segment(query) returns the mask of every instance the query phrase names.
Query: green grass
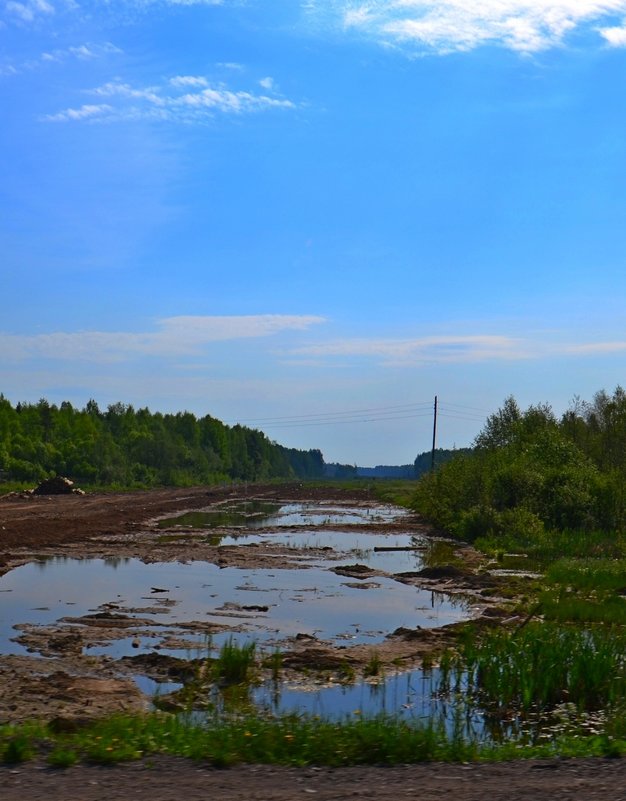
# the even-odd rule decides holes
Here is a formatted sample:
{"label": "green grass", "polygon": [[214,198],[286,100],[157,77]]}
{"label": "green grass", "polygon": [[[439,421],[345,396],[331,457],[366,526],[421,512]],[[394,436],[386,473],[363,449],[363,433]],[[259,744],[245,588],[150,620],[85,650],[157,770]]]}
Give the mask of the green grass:
{"label": "green grass", "polygon": [[563,622],[605,624],[609,625],[626,626],[626,559],[611,559],[600,557],[579,559],[566,558],[558,560],[547,567],[544,584],[548,586],[540,592],[539,597],[541,612],[546,619]]}
{"label": "green grass", "polygon": [[538,532],[526,532],[523,538],[518,532],[504,533],[497,536],[479,536],[474,542],[475,547],[492,556],[504,552],[522,552],[547,565],[561,559],[626,559],[626,536],[614,531],[558,530],[543,530]]}
{"label": "green grass", "polygon": [[6,494],[13,492],[22,492],[34,488],[38,482],[28,482],[9,481],[0,483],[0,496]]}
{"label": "green grass", "polygon": [[292,716],[275,719],[245,717],[199,726],[181,718],[154,713],[149,715],[109,718],[72,733],[56,734],[48,730],[8,726],[0,727],[0,747],[4,762],[12,761],[13,753],[8,753],[10,743],[20,742],[20,757],[24,759],[47,753],[49,765],[61,768],[83,761],[106,765],[162,754],[169,754],[204,761],[223,768],[237,763],[336,766],[370,764],[392,765],[432,761],[461,762],[495,760],[530,757],[626,755],[626,742],[623,722],[615,731],[609,729],[596,735],[562,737],[536,745],[529,745],[519,740],[512,740],[500,745],[487,744],[476,738],[468,739],[431,724],[410,723],[387,717],[330,722]]}
{"label": "green grass", "polygon": [[383,664],[377,651],[373,651],[364,668],[364,677],[375,677],[380,676],[383,672]]}
{"label": "green grass", "polygon": [[560,559],[548,567],[545,578],[551,583],[569,586],[577,590],[584,590],[598,592],[614,592],[626,589],[626,559],[588,558],[578,559]]}
{"label": "green grass", "polygon": [[386,479],[372,482],[373,492],[376,498],[384,502],[410,508],[414,499],[416,488],[418,483],[416,480],[406,479],[401,480],[391,479]]}
{"label": "green grass", "polygon": [[577,593],[566,588],[561,588],[557,590],[548,590],[540,594],[540,611],[546,620],[564,623],[599,624],[619,626],[626,626],[626,599],[619,596],[602,593],[595,594],[591,597],[584,597]]}

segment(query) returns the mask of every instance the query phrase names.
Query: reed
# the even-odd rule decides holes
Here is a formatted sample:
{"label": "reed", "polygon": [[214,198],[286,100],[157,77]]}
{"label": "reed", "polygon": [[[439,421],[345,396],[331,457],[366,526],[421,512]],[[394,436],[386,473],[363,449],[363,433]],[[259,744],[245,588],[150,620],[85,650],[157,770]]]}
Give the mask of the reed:
{"label": "reed", "polygon": [[531,623],[516,632],[494,630],[479,639],[475,634],[467,638],[455,662],[465,670],[469,699],[493,713],[504,716],[513,710],[525,712],[548,710],[563,702],[575,704],[578,709],[586,711],[611,708],[624,700],[626,692],[626,632],[610,627],[585,628],[561,626],[549,623]]}
{"label": "reed", "polygon": [[256,662],[256,644],[252,642],[239,645],[231,638],[222,645],[219,655],[213,665],[213,674],[216,681],[221,685],[240,684],[249,681],[251,674]]}

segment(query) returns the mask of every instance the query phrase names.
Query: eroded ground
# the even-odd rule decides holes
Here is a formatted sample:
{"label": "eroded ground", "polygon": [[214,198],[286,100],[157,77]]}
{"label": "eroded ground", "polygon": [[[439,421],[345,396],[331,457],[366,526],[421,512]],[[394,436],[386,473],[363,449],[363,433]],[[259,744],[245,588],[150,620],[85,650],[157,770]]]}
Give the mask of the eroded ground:
{"label": "eroded ground", "polygon": [[[325,685],[360,676],[374,655],[382,670],[407,671],[454,641],[456,619],[478,618],[488,624],[508,615],[501,594],[507,579],[482,572],[480,558],[472,549],[434,541],[420,520],[379,505],[366,491],[270,485],[238,488],[176,490],[80,496],[14,497],[0,499],[0,599],[4,609],[26,585],[30,609],[14,622],[0,661],[0,722],[59,717],[90,717],[112,712],[146,709],[157,690],[164,706],[177,707],[176,689],[197,675],[210,642],[218,644],[230,636],[256,639],[270,652],[281,651],[281,680],[297,685]],[[351,628],[335,622],[336,610],[350,604],[362,614]],[[101,577],[128,575],[123,593],[99,588]],[[193,517],[178,516],[200,510],[216,517],[217,528],[205,528]],[[79,558],[89,575],[82,589],[71,571]],[[400,625],[389,625],[408,598],[408,610]],[[365,550],[355,532],[363,532],[375,546]],[[221,583],[231,575],[242,576],[224,590]],[[298,609],[318,614],[301,623]],[[51,575],[62,581],[68,569],[66,582],[51,589]],[[160,587],[148,566],[159,566],[160,575]],[[393,609],[385,610],[382,598],[394,598]],[[247,519],[240,510],[253,510]]]}

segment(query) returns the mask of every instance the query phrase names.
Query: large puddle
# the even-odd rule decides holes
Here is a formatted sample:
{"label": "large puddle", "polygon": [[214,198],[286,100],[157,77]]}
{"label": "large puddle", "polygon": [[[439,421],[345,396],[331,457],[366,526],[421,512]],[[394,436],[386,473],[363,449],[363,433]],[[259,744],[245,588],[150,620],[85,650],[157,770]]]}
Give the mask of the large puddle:
{"label": "large puddle", "polygon": [[205,510],[192,511],[176,517],[161,519],[158,524],[160,528],[183,527],[198,529],[232,528],[241,527],[255,529],[294,526],[352,525],[368,525],[393,521],[406,514],[404,510],[388,506],[344,507],[334,504],[293,503],[281,504],[255,500],[230,504],[224,504]]}
{"label": "large puddle", "polygon": [[[275,569],[225,566],[203,561],[145,563],[135,558],[82,559],[57,557],[42,559],[12,570],[0,578],[0,654],[40,653],[53,658],[55,640],[68,634],[78,638],[80,654],[118,658],[156,652],[189,658],[213,654],[231,637],[238,644],[255,641],[263,651],[288,648],[288,641],[301,635],[339,647],[380,643],[394,630],[438,627],[471,617],[470,601],[411,586],[394,579],[394,574],[420,570],[439,549],[450,548],[409,530],[384,532],[380,524],[401,523],[405,512],[389,506],[294,503],[282,504],[251,500],[244,503],[224,504],[160,521],[154,543],[172,545],[189,538],[201,545],[254,548],[269,554],[280,552],[280,566]],[[290,711],[331,716],[393,712],[427,715],[433,711],[432,675],[416,671],[387,678],[384,683],[323,687],[310,692],[292,685],[247,687],[244,691],[249,703],[276,713]],[[159,684],[141,675],[135,680],[146,694],[164,693],[177,688],[177,684]],[[333,571],[344,565],[361,566],[388,575],[341,575]]]}
{"label": "large puddle", "polygon": [[101,612],[129,615],[143,621],[129,635],[90,649],[92,653],[107,653],[115,657],[159,647],[167,650],[167,640],[183,631],[185,640],[201,644],[203,637],[183,628],[192,620],[225,629],[214,636],[214,642],[234,633],[236,640],[252,639],[271,644],[302,633],[337,644],[377,643],[396,628],[437,627],[470,616],[467,602],[408,586],[386,576],[360,580],[338,575],[321,567],[287,570],[222,568],[207,562],[145,564],[137,559],[105,560],[56,558],[19,567],[1,578],[0,649],[3,653],[23,653],[23,647],[16,642],[15,624],[50,625],[61,619]]}

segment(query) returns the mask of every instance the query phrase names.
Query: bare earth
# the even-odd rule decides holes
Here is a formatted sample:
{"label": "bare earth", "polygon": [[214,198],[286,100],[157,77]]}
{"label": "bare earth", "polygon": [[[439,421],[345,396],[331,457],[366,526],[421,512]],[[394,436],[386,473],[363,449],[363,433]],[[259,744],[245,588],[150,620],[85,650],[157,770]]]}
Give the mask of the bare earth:
{"label": "bare earth", "polygon": [[[389,768],[369,767],[331,769],[240,766],[221,771],[179,759],[161,757],[109,768],[82,765],[58,772],[35,762],[14,768],[0,767],[0,789],[2,801],[128,799],[157,801],[209,799],[272,799],[286,801],[312,796],[321,799],[440,799],[450,795],[457,799],[580,799],[626,801],[626,761],[604,759],[531,761],[491,765],[424,765]],[[233,566],[262,567],[266,555],[258,549],[212,548],[192,540],[155,544],[155,518],[250,494],[268,500],[328,500],[368,504],[371,500],[364,491],[269,485],[243,488],[165,490],[73,496],[0,498],[0,575],[40,555],[91,556],[135,556],[146,561],[200,559]],[[0,722],[39,718],[95,716],[113,711],[145,709],[145,701],[130,679],[121,678],[118,669],[80,657],[80,649],[49,632],[54,660],[52,667],[38,656],[0,656]],[[409,667],[418,663],[422,653],[445,642],[450,634],[444,629],[401,633],[388,639],[380,651],[383,661],[401,660]],[[497,588],[471,576],[432,580],[432,588],[474,594],[479,599],[486,624],[498,621]],[[333,661],[332,649],[306,643],[300,646],[303,658]],[[357,667],[367,654],[351,647],[349,660]],[[459,553],[470,568],[476,557],[467,548]],[[271,552],[272,565],[279,566],[281,553]],[[411,524],[423,532],[425,527],[415,519]],[[393,524],[381,526],[381,530],[394,530]],[[297,647],[292,655],[297,664]]]}
{"label": "bare earth", "polygon": [[209,801],[293,801],[310,798],[326,801],[393,801],[397,799],[475,801],[569,801],[624,801],[626,797],[626,760],[564,760],[534,761],[485,765],[459,765],[429,764],[385,768],[368,766],[336,769],[284,768],[265,766],[240,766],[223,770],[216,770],[180,759],[158,758],[148,763],[140,762],[113,767],[75,767],[62,771],[28,765],[12,770],[0,767],[0,785],[3,801],[126,801],[131,798],[140,801]]}

